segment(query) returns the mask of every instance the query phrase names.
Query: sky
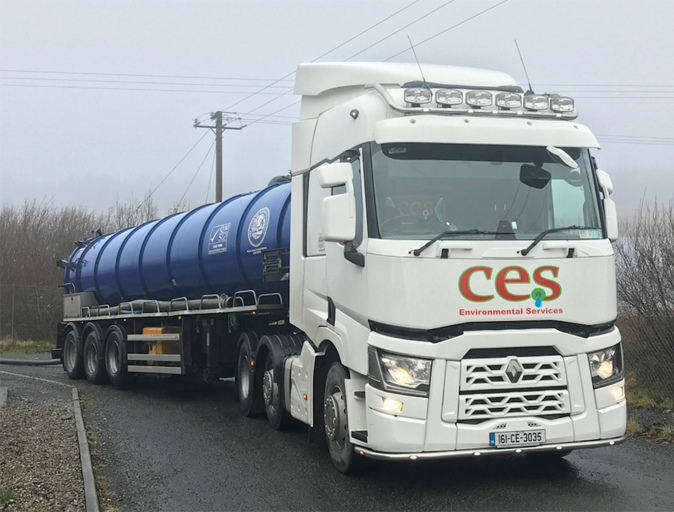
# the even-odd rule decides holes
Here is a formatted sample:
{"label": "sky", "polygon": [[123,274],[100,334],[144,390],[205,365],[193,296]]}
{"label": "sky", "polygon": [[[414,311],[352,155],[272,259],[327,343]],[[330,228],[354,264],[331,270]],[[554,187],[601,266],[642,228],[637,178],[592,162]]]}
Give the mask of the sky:
{"label": "sky", "polygon": [[[299,63],[311,61],[339,46],[319,61],[342,61],[368,47],[352,61],[381,61],[410,47],[407,36],[415,43],[420,62],[487,68],[510,73],[526,90],[526,78],[513,40],[518,40],[534,90],[565,93],[575,98],[581,121],[597,134],[603,149],[594,152],[599,166],[613,177],[617,207],[623,215],[631,214],[643,199],[669,202],[674,196],[674,51],[674,0],[359,0],[131,1],[0,0],[0,202],[18,204],[27,199],[50,200],[56,205],[77,205],[104,211],[116,201],[139,200],[150,190],[162,216],[181,199],[191,207],[214,200],[212,133],[193,127],[195,117],[208,122],[208,113],[218,110],[238,112],[250,120],[272,113],[276,114],[239,131],[226,131],[223,140],[223,197],[263,188],[273,176],[287,173],[290,167],[291,125],[300,110],[297,105],[278,111],[300,99],[287,93],[293,76],[273,85],[273,81],[292,73]],[[414,61],[410,50],[392,59],[395,63]],[[270,88],[246,98],[268,84]]]}

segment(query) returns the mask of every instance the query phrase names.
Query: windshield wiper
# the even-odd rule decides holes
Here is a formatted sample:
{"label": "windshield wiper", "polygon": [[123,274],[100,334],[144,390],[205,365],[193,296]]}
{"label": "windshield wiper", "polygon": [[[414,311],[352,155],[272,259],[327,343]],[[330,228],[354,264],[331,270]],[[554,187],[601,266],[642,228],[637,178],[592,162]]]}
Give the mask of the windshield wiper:
{"label": "windshield wiper", "polygon": [[529,246],[521,251],[521,255],[525,256],[544,238],[549,234],[562,231],[576,229],[580,230],[583,229],[597,229],[597,228],[581,226],[571,225],[571,226],[552,228],[543,231],[538,235],[536,237]]}
{"label": "windshield wiper", "polygon": [[486,231],[477,229],[468,230],[446,231],[441,233],[430,240],[422,246],[417,249],[410,251],[410,254],[414,254],[416,256],[420,256],[421,253],[436,242],[444,238],[459,235],[496,235],[501,233],[493,231]]}

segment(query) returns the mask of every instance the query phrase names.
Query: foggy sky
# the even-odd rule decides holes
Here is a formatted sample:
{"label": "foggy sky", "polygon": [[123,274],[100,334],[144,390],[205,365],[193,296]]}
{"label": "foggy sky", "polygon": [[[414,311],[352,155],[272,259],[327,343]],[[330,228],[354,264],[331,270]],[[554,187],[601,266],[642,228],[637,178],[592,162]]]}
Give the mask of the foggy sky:
{"label": "foggy sky", "polygon": [[[673,2],[653,0],[512,0],[416,48],[421,62],[497,69],[513,75],[526,90],[526,81],[513,40],[518,38],[535,91],[567,92],[576,98],[581,122],[589,126],[602,142],[602,150],[594,152],[600,167],[611,173],[615,188],[614,197],[622,214],[631,212],[643,197],[669,201],[674,195],[674,71]],[[276,79],[293,71],[298,63],[310,61],[407,5],[413,0],[307,1],[67,1],[1,0],[0,5],[0,70],[143,74]],[[205,132],[192,127],[196,116],[228,107],[248,94],[142,91],[0,86],[0,202],[21,203],[27,198],[52,199],[56,205],[79,204],[101,211],[119,199],[139,198],[156,186]],[[224,197],[264,187],[271,177],[289,171],[291,126],[255,124],[241,131],[226,131],[224,138]],[[358,56],[355,60],[380,61],[408,47],[407,34],[416,43],[499,2],[495,0],[457,0]],[[0,84],[256,91],[252,88],[124,84],[29,80],[25,77],[176,82],[191,84],[269,84],[249,81],[12,73],[0,71]],[[339,62],[443,4],[447,0],[420,0],[403,12],[320,60]],[[154,194],[162,215],[182,196],[214,139],[210,133]],[[210,154],[185,197],[192,208],[205,202],[212,162]],[[664,145],[612,143],[605,136],[662,137]],[[276,96],[261,94],[232,108],[245,114]],[[298,100],[288,94],[255,112],[266,115]],[[410,51],[392,59],[400,63],[414,60]],[[297,105],[277,115],[297,116]],[[214,178],[208,200],[214,201]]]}

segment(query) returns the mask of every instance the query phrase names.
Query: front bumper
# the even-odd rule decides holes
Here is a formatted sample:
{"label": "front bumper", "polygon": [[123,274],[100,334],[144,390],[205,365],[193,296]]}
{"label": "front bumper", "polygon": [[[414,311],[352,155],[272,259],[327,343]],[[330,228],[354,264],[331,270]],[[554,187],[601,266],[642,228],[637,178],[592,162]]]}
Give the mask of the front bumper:
{"label": "front bumper", "polygon": [[507,454],[532,453],[581,449],[597,448],[616,445],[625,441],[625,436],[612,439],[593,441],[564,443],[558,444],[529,447],[495,449],[479,450],[465,450],[407,453],[384,453],[361,447],[355,446],[354,450],[361,455],[380,460],[406,460],[429,459],[440,459],[460,457]]}
{"label": "front bumper", "polygon": [[[358,426],[359,436],[350,438],[358,451],[370,457],[391,459],[465,457],[477,454],[511,453],[588,448],[613,445],[623,440],[626,427],[626,405],[623,392],[620,397],[614,393],[616,388],[624,387],[624,380],[598,389],[593,388],[589,364],[585,350],[578,352],[579,337],[553,331],[540,330],[536,331],[512,331],[482,332],[453,339],[450,343],[424,344],[420,348],[429,350],[423,356],[433,360],[429,396],[425,397],[405,395],[384,390],[369,384],[364,386],[365,400],[349,404],[350,408],[362,407],[362,422],[353,422],[352,429]],[[545,372],[556,374],[554,383],[528,383],[514,389],[510,383],[495,388],[475,387],[465,379],[467,365],[481,361],[493,365],[494,359],[464,358],[465,354],[474,347],[488,348],[500,346],[519,347],[551,346],[556,348],[556,356],[534,356],[544,363]],[[552,411],[538,409],[533,411],[520,409],[499,413],[497,403],[477,417],[470,416],[469,407],[476,409],[475,402],[468,404],[466,398],[490,394],[492,390],[513,396],[511,404],[520,405],[518,395],[523,395],[537,406],[536,399],[549,387],[560,394],[561,399],[553,403],[560,408]],[[501,448],[488,447],[490,432],[524,431],[544,428],[547,440],[544,445]],[[418,343],[386,339],[379,334],[372,342],[379,350],[414,355],[419,349]],[[614,345],[620,341],[619,331],[614,331],[582,341],[591,350]],[[387,397],[403,403],[402,410],[396,413],[384,410],[383,403]],[[530,364],[532,356],[518,356],[522,364]],[[394,351],[387,347],[393,344],[399,345]],[[466,344],[462,350],[456,347],[462,342]]]}

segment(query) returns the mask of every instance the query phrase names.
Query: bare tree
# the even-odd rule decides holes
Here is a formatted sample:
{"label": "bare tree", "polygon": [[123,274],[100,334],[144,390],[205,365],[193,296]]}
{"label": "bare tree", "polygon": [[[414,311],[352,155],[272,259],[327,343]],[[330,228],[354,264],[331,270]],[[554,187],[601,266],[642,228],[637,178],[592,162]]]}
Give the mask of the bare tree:
{"label": "bare tree", "polygon": [[646,389],[652,395],[662,398],[674,398],[674,203],[664,207],[656,203],[652,207],[644,203],[633,219],[623,222],[621,229],[621,239],[616,245],[617,287],[620,310],[619,325],[623,334],[625,351],[629,367],[634,370],[639,386]]}

